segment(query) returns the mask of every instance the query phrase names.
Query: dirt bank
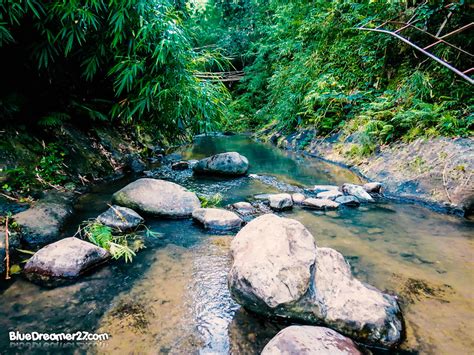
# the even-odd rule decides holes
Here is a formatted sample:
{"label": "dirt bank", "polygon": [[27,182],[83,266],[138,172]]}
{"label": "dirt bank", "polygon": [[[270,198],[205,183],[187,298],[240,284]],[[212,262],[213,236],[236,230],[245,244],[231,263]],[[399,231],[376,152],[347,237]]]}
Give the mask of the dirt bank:
{"label": "dirt bank", "polygon": [[457,138],[453,139],[440,137],[425,139],[421,138],[409,143],[397,143],[380,147],[377,152],[371,155],[361,157],[354,154],[354,147],[358,144],[356,136],[343,137],[337,134],[325,139],[317,138],[314,130],[301,130],[288,136],[278,132],[265,131],[258,137],[269,141],[281,148],[299,151],[333,162],[349,166],[357,171],[369,180],[382,182],[385,187],[385,194],[389,197],[408,200],[425,204],[435,209],[446,212],[466,216],[472,215],[474,206],[474,181],[472,177],[474,169],[474,140],[470,138]]}

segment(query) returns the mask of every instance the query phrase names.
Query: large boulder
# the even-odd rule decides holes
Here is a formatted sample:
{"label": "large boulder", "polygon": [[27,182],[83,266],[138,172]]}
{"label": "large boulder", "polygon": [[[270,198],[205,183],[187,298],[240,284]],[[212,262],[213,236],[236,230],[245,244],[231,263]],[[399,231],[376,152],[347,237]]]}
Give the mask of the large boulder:
{"label": "large boulder", "polygon": [[247,158],[243,156],[236,152],[225,152],[227,153],[222,153],[200,160],[197,164],[193,166],[193,171],[197,174],[221,175],[236,176],[243,175],[247,173],[249,167],[249,163]]}
{"label": "large boulder", "polygon": [[207,229],[215,231],[231,231],[237,229],[242,225],[243,221],[236,213],[226,210],[214,208],[198,208],[192,212],[192,217],[203,225]]}
{"label": "large boulder", "polygon": [[361,354],[352,340],[340,334],[329,328],[313,326],[299,326],[293,325],[282,330],[267,344],[260,355],[310,355],[314,354],[323,355],[357,355]]}
{"label": "large boulder", "polygon": [[123,231],[126,231],[134,229],[144,222],[144,219],[136,212],[130,208],[112,205],[109,209],[101,214],[97,217],[97,221],[109,227]]}
{"label": "large boulder", "polygon": [[293,201],[291,195],[287,193],[282,193],[280,194],[271,194],[269,197],[269,202],[270,208],[277,211],[281,211],[289,209],[291,209],[293,205]]}
{"label": "large boulder", "polygon": [[48,245],[41,249],[32,256],[26,264],[23,271],[26,278],[37,283],[49,286],[65,283],[72,281],[93,268],[107,261],[110,256],[109,252],[104,249],[82,240],[73,237],[69,237]]}
{"label": "large boulder", "polygon": [[400,340],[402,325],[400,311],[395,299],[370,286],[364,284],[353,277],[349,267],[342,255],[335,250],[327,248],[317,248],[313,237],[303,225],[297,221],[268,214],[257,218],[244,227],[235,237],[231,245],[233,264],[228,277],[231,294],[235,300],[249,310],[262,315],[281,317],[311,324],[325,324],[342,333],[363,342],[380,346],[393,346]]}
{"label": "large boulder", "polygon": [[62,237],[62,231],[67,219],[71,216],[73,211],[72,204],[72,198],[68,194],[50,193],[37,202],[30,208],[13,216],[14,221],[21,227],[21,241],[24,246],[29,249],[37,249],[43,246],[58,240]]}
{"label": "large boulder", "polygon": [[163,180],[147,178],[142,178],[126,186],[114,194],[112,198],[116,204],[130,208],[137,211],[158,216],[170,218],[182,218],[189,217],[196,208],[200,208],[200,202],[196,194],[187,190],[183,187],[177,184]]}
{"label": "large boulder", "polygon": [[344,184],[343,184],[341,189],[344,194],[346,195],[350,195],[354,196],[361,202],[374,202],[374,200],[370,195],[362,186],[353,184],[346,183]]}
{"label": "large boulder", "polygon": [[233,258],[233,265],[229,275],[229,282],[231,293],[237,301],[245,306],[251,305],[250,309],[259,312],[266,310],[271,310],[292,303],[295,299],[299,299],[307,292],[311,277],[311,267],[314,267],[316,248],[313,236],[309,232],[300,222],[291,219],[281,218],[273,214],[266,214],[255,219],[245,226],[234,238],[231,244],[231,251]]}

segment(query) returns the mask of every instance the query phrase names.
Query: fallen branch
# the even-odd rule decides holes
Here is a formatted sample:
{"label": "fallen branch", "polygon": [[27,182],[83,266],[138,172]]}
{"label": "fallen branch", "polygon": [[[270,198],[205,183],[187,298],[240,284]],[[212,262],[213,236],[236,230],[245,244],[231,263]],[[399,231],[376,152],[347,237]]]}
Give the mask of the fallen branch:
{"label": "fallen branch", "polygon": [[19,199],[12,197],[3,193],[0,193],[0,195],[1,195],[10,200],[18,202],[16,201],[19,201]]}
{"label": "fallen branch", "polygon": [[5,222],[5,251],[6,255],[5,259],[6,263],[6,273],[5,278],[6,280],[10,279],[9,271],[10,267],[9,252],[9,232],[8,225],[9,221],[9,217],[7,214]]}
{"label": "fallen branch", "polygon": [[42,178],[40,177],[38,173],[35,174],[37,180],[42,184],[48,186],[49,186],[54,189],[58,191],[64,191],[64,190],[61,186],[57,185],[54,185],[46,181]]}

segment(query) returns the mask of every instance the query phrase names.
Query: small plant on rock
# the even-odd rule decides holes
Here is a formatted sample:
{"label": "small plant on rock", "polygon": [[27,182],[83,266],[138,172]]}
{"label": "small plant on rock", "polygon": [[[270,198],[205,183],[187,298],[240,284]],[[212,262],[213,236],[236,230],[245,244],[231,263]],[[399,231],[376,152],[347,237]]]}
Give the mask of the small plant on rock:
{"label": "small plant on rock", "polygon": [[201,203],[201,207],[204,208],[218,207],[222,201],[223,197],[220,193],[217,193],[213,195],[198,195],[198,197]]}
{"label": "small plant on rock", "polygon": [[[109,251],[114,259],[118,259],[123,258],[127,262],[131,262],[136,255],[136,252],[146,247],[145,246],[142,237],[136,233],[132,233],[122,234],[118,231],[95,220],[91,220],[84,223],[79,227],[78,234],[92,243]],[[150,236],[156,236],[157,234],[147,229],[146,234]]]}

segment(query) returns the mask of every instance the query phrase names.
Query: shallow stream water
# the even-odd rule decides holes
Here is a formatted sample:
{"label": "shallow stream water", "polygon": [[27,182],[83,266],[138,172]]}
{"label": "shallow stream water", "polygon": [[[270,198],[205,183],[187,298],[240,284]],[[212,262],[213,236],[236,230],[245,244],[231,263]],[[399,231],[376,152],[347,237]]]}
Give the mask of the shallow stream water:
{"label": "shallow stream water", "polygon": [[[229,246],[232,236],[209,234],[190,220],[150,220],[146,221],[150,229],[161,234],[158,238],[147,241],[147,248],[139,253],[132,263],[112,262],[74,284],[54,289],[45,289],[17,277],[0,291],[0,350],[4,353],[19,353],[29,350],[63,353],[168,353],[175,354],[214,353],[255,354],[285,325],[258,318],[246,312],[233,302],[228,291],[226,276],[230,265]],[[399,204],[384,201],[354,209],[346,209],[324,213],[298,209],[282,214],[300,221],[314,234],[317,245],[335,248],[344,254],[358,278],[388,292],[398,295],[404,314],[407,331],[399,352],[443,354],[468,354],[474,350],[474,246],[473,223],[456,217],[439,214],[417,205]],[[227,137],[203,137],[177,151],[185,159],[198,159],[224,151],[237,151],[249,158],[252,173],[271,175],[286,183],[301,186],[362,181],[357,175],[339,166],[276,149],[241,136]],[[254,179],[195,178],[183,172],[170,178],[195,191],[208,194],[219,192],[224,196],[223,205],[244,200],[258,193],[277,192],[275,188]],[[98,344],[77,344],[58,347],[53,344],[9,344],[7,332],[11,330],[49,332],[75,332],[81,330],[111,334],[111,340]],[[106,209],[112,193],[130,182],[129,178],[98,187],[80,199],[76,207],[78,212],[70,226],[71,234],[82,220],[94,217]]]}

